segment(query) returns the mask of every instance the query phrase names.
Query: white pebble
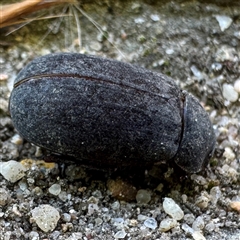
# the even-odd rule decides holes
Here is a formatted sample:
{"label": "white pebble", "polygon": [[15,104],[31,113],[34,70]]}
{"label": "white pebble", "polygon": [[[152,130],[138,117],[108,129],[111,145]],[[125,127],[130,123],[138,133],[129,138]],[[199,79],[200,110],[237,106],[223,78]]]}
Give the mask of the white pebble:
{"label": "white pebble", "polygon": [[206,240],[206,239],[202,234],[202,233],[198,231],[194,231],[192,235],[193,239],[196,240]]}
{"label": "white pebble", "polygon": [[119,239],[125,238],[125,237],[127,233],[123,230],[119,231],[114,235],[114,238]]}
{"label": "white pebble", "polygon": [[143,221],[147,219],[147,216],[140,214],[137,216],[137,220],[139,221]]}
{"label": "white pebble", "polygon": [[224,149],[223,157],[224,156],[227,160],[232,161],[236,158],[235,154],[231,148],[227,147]]}
{"label": "white pebble", "polygon": [[176,219],[170,218],[166,218],[162,220],[159,227],[159,231],[162,232],[166,232],[173,228],[177,226],[177,222]]}
{"label": "white pebble", "polygon": [[163,207],[164,211],[168,214],[173,218],[177,220],[181,220],[184,216],[184,214],[182,210],[179,206],[180,205],[176,204],[174,200],[170,198],[165,197],[163,203]]}
{"label": "white pebble", "polygon": [[59,212],[53,207],[47,204],[43,205],[39,205],[41,206],[35,208],[31,211],[32,215],[32,219],[35,221],[39,228],[45,232],[53,231],[55,228],[60,218]]}
{"label": "white pebble", "polygon": [[176,226],[177,226],[177,222],[176,219],[167,218],[163,220],[162,220],[159,227],[159,231],[163,232],[167,232],[168,231]]}
{"label": "white pebble", "polygon": [[232,85],[224,83],[223,86],[223,97],[227,100],[231,102],[234,102],[238,100],[238,93],[237,93]]}
{"label": "white pebble", "polygon": [[195,220],[192,225],[192,228],[196,231],[200,231],[204,228],[205,224],[203,218],[200,216],[198,216]]}
{"label": "white pebble", "polygon": [[152,14],[151,16],[150,14],[150,18],[155,22],[159,21],[160,19],[160,17],[158,15],[154,14]]}
{"label": "white pebble", "polygon": [[91,203],[88,205],[88,215],[91,215],[95,212],[93,211],[98,211],[99,208],[97,204]]}
{"label": "white pebble", "polygon": [[149,228],[152,229],[156,229],[157,227],[157,222],[154,218],[150,217],[152,218],[149,218],[144,221],[144,225]]}
{"label": "white pebble", "polygon": [[204,78],[204,77],[200,70],[194,65],[193,64],[190,68],[195,77],[199,79],[200,80]]}
{"label": "white pebble", "polygon": [[12,137],[11,142],[17,145],[22,145],[23,143],[23,139],[19,136],[21,135],[16,134]]}
{"label": "white pebble", "polygon": [[194,231],[188,224],[184,223],[182,224],[182,228],[187,234],[191,234],[192,235]]}
{"label": "white pebble", "polygon": [[236,92],[240,93],[240,79],[239,79],[235,81],[234,85],[234,89]]}
{"label": "white pebble", "polygon": [[31,231],[29,234],[29,239],[34,240],[39,240],[40,238],[39,237],[39,233],[34,231]]}
{"label": "white pebble", "polygon": [[215,16],[219,24],[220,28],[222,32],[226,30],[231,25],[233,20],[231,20],[233,19],[229,17],[224,15],[217,15]]}
{"label": "white pebble", "polygon": [[211,200],[214,205],[216,205],[218,201],[222,194],[222,193],[219,187],[217,186],[212,188],[211,188],[210,192]]}
{"label": "white pebble", "polygon": [[61,191],[61,185],[57,184],[53,184],[48,190],[50,194],[55,195],[55,196],[59,195],[59,194]]}
{"label": "white pebble", "polygon": [[16,161],[12,160],[11,160],[7,162],[0,162],[0,172],[3,176],[4,178],[13,183],[14,183],[21,179],[25,174],[26,168],[20,163]]}

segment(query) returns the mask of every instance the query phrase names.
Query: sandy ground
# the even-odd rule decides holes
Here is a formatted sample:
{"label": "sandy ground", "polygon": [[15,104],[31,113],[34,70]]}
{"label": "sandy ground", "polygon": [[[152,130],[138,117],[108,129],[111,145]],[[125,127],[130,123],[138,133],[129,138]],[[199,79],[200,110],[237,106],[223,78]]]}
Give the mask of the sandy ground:
{"label": "sandy ground", "polygon": [[[78,5],[78,9],[72,5],[70,17],[67,10],[68,4],[52,9],[48,9],[34,16],[40,17],[62,15],[56,18],[36,20],[17,30],[12,26],[0,30],[0,62],[1,66],[0,79],[0,159],[2,163],[12,160],[20,161],[24,159],[42,159],[41,152],[29,143],[21,140],[14,129],[8,111],[8,100],[16,74],[30,61],[36,57],[54,52],[78,52],[106,57],[132,63],[168,75],[173,78],[180,87],[196,96],[209,114],[216,134],[217,140],[215,153],[208,166],[204,171],[196,174],[185,173],[167,163],[158,168],[146,169],[136,174],[136,170],[132,169],[128,173],[92,170],[73,162],[50,164],[28,160],[21,163],[27,170],[18,181],[11,182],[0,174],[0,239],[118,239],[217,239],[240,240],[240,190],[239,186],[240,156],[240,109],[239,92],[237,99],[231,102],[224,92],[224,84],[234,87],[240,76],[240,4],[236,1],[219,1],[171,1],[154,3],[154,1],[88,1]],[[47,233],[40,229],[32,210],[48,203],[59,213],[60,219],[56,218],[53,226]],[[160,226],[164,219],[173,220],[163,208],[163,202],[166,197],[173,199],[183,211],[184,217],[174,223],[171,229],[163,231]],[[139,189],[145,190],[143,200],[136,199],[136,194]],[[73,14],[78,17],[79,27]],[[58,187],[53,192],[50,187]],[[154,221],[149,225],[147,221]],[[48,225],[47,219],[43,220]]]}

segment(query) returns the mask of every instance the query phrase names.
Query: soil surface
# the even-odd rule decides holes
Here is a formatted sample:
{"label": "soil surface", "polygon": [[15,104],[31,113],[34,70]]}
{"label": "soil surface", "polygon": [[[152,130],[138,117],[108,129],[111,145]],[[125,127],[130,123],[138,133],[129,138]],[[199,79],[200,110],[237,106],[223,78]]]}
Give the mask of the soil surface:
{"label": "soil surface", "polygon": [[[0,29],[0,166],[0,240],[15,239],[142,239],[213,239],[240,240],[240,83],[240,4],[238,0],[186,1],[111,1],[89,1],[73,4],[65,4],[26,16],[29,23],[24,26],[15,25]],[[194,174],[184,172],[170,161],[159,166],[146,169],[130,169],[122,171],[117,165],[115,170],[89,168],[60,156],[55,163],[48,163],[40,160],[51,160],[43,150],[22,139],[14,128],[8,109],[8,101],[16,75],[25,65],[38,56],[56,52],[77,52],[111,58],[141,66],[154,71],[161,72],[173,78],[179,87],[196,96],[210,116],[217,139],[215,152],[207,167],[201,172]],[[183,213],[181,218],[177,219],[166,210],[163,201],[169,198],[173,199]],[[14,166],[7,174],[5,170],[5,164],[11,160],[22,163],[11,162]],[[17,177],[9,178],[9,174],[22,168]],[[49,205],[55,210],[41,210],[45,205]],[[162,227],[167,219],[166,229]]]}

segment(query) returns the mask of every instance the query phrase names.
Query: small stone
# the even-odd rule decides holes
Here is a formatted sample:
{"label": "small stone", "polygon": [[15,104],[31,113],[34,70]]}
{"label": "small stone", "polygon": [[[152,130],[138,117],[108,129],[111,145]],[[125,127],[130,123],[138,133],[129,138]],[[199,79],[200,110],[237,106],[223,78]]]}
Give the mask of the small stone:
{"label": "small stone", "polygon": [[236,171],[237,170],[233,168],[226,164],[225,163],[222,167],[223,173],[223,175],[229,178],[229,180],[231,179],[232,181],[236,181],[238,177],[239,173]]}
{"label": "small stone", "polygon": [[227,159],[227,160],[232,161],[236,158],[236,156],[232,149],[230,147],[226,147],[224,150],[223,156]]}
{"label": "small stone", "polygon": [[156,22],[160,20],[160,17],[157,15],[155,14],[151,14],[153,15],[150,15],[151,21],[152,19],[155,23]]}
{"label": "small stone", "polygon": [[231,20],[233,19],[229,17],[224,15],[217,15],[215,16],[219,24],[220,28],[222,32],[226,30],[231,25],[233,20]]}
{"label": "small stone", "polygon": [[137,220],[140,221],[145,221],[148,217],[144,215],[140,214],[137,216]]}
{"label": "small stone", "polygon": [[59,212],[53,207],[47,204],[43,205],[39,205],[41,206],[35,208],[31,211],[32,215],[32,219],[35,221],[39,228],[45,232],[53,231],[57,225],[58,221],[60,218]]}
{"label": "small stone", "polygon": [[11,142],[17,145],[22,145],[23,143],[23,139],[17,134],[16,134],[12,137]]}
{"label": "small stone", "polygon": [[118,229],[122,229],[124,225],[124,219],[120,217],[118,218],[113,218],[112,221],[113,225],[117,227]]}
{"label": "small stone", "polygon": [[6,81],[7,80],[9,76],[8,75],[4,73],[0,73],[0,81]]}
{"label": "small stone", "polygon": [[71,215],[67,213],[64,213],[62,216],[62,220],[65,222],[70,222],[71,219]]}
{"label": "small stone", "polygon": [[68,196],[67,192],[63,191],[61,191],[58,195],[59,199],[60,199],[64,202],[68,200],[69,198],[70,200],[71,195],[69,194]]}
{"label": "small stone", "polygon": [[88,206],[88,215],[91,215],[95,212],[93,211],[98,211],[99,208],[97,204],[90,203]]}
{"label": "small stone", "polygon": [[95,41],[93,41],[92,43],[91,41],[90,47],[92,50],[99,51],[101,50],[102,46],[99,42]]}
{"label": "small stone", "polygon": [[113,197],[119,200],[128,201],[126,202],[132,201],[135,199],[137,192],[136,188],[132,185],[126,182],[121,179],[116,179],[118,180],[109,180],[107,184],[108,188],[108,189],[111,193],[112,197]]}
{"label": "small stone", "polygon": [[234,89],[236,92],[240,93],[240,79],[239,79],[235,81],[234,85]]}
{"label": "small stone", "polygon": [[10,198],[9,192],[3,188],[0,188],[0,204],[1,206],[5,206],[8,202]]}
{"label": "small stone", "polygon": [[192,225],[193,221],[194,223],[195,218],[193,214],[192,213],[190,214],[186,214],[184,215],[184,219],[187,224]]}
{"label": "small stone", "polygon": [[136,199],[137,203],[140,204],[145,204],[149,203],[151,199],[151,195],[149,191],[142,189],[141,189],[137,192]]}
{"label": "small stone", "polygon": [[211,66],[211,68],[215,71],[220,71],[222,68],[223,67],[221,63],[213,63]]}
{"label": "small stone", "polygon": [[210,201],[209,197],[202,195],[200,196],[196,199],[196,200],[195,204],[202,209],[209,207],[208,206],[209,201]]}
{"label": "small stone", "polygon": [[124,237],[128,234],[123,230],[119,231],[114,235],[114,238],[119,239],[126,238]]}
{"label": "small stone", "polygon": [[214,231],[216,228],[215,224],[212,222],[208,222],[210,223],[206,224],[205,229],[207,231],[210,233]]}
{"label": "small stone", "polygon": [[203,218],[200,216],[198,216],[194,222],[193,221],[192,228],[196,231],[200,231],[204,228],[205,224]]}
{"label": "small stone", "polygon": [[149,218],[144,221],[144,225],[149,228],[154,230],[155,229],[157,228],[157,221],[155,219],[151,217],[152,218]]}
{"label": "small stone", "polygon": [[181,220],[184,216],[184,214],[182,210],[179,206],[180,205],[176,204],[174,200],[170,198],[165,197],[163,203],[163,207],[164,211],[168,214],[173,218],[177,220]]}
{"label": "small stone", "polygon": [[234,102],[238,100],[238,93],[237,93],[232,85],[224,83],[223,86],[223,97],[227,100],[231,102]]}
{"label": "small stone", "polygon": [[4,178],[13,183],[14,183],[21,179],[25,174],[26,168],[20,163],[16,161],[12,160],[11,160],[7,162],[0,162],[0,172],[3,176]]}
{"label": "small stone", "polygon": [[145,22],[145,19],[141,17],[134,19],[134,22],[137,24],[141,24]]}
{"label": "small stone", "polygon": [[214,205],[216,205],[218,201],[222,194],[220,189],[217,185],[216,187],[213,187],[210,191],[211,200]]}
{"label": "small stone", "polygon": [[215,54],[215,61],[218,62],[222,62],[220,63],[227,61],[236,62],[238,61],[236,49],[234,48],[229,47],[229,46],[224,45],[220,47],[219,47],[216,53]]}
{"label": "small stone", "polygon": [[166,54],[171,55],[174,53],[174,49],[166,49],[165,53],[166,51]]}
{"label": "small stone", "polygon": [[202,185],[202,186],[207,185],[207,181],[206,178],[203,177],[203,176],[195,174],[192,174],[191,177],[191,179],[195,181],[197,184]]}
{"label": "small stone", "polygon": [[191,234],[192,235],[194,231],[188,224],[183,223],[182,225],[182,229],[187,233],[185,234]]}
{"label": "small stone", "polygon": [[39,240],[40,238],[39,237],[39,233],[38,233],[35,231],[31,231],[29,234],[29,239],[34,240]]}
{"label": "small stone", "polygon": [[82,233],[80,232],[74,232],[76,233],[72,233],[71,238],[68,240],[79,240],[83,239]]}
{"label": "small stone", "polygon": [[240,213],[240,201],[234,201],[230,203],[230,206],[231,208],[239,213]]}
{"label": "small stone", "polygon": [[57,184],[53,184],[48,190],[50,194],[55,195],[55,196],[59,195],[59,194],[61,191],[61,185]]}
{"label": "small stone", "polygon": [[190,68],[195,77],[200,80],[204,78],[204,77],[201,71],[194,65],[193,64]]}
{"label": "small stone", "polygon": [[202,234],[202,233],[198,231],[194,231],[192,235],[193,239],[196,240],[206,240],[206,239]]}
{"label": "small stone", "polygon": [[95,220],[95,224],[98,226],[100,226],[103,222],[104,221],[100,218],[96,218]]}
{"label": "small stone", "polygon": [[116,201],[111,204],[111,208],[114,210],[118,210],[120,208],[120,204],[119,201]]}
{"label": "small stone", "polygon": [[169,218],[165,218],[167,219],[162,220],[159,227],[159,231],[164,232],[166,232],[173,228],[177,226],[177,222],[176,219]]}

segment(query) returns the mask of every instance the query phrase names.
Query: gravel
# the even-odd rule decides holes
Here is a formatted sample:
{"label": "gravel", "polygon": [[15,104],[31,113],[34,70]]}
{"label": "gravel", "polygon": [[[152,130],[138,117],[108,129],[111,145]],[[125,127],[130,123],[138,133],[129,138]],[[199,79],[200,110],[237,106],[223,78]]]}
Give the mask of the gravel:
{"label": "gravel", "polygon": [[[66,17],[34,21],[26,26],[7,35],[13,28],[1,29],[0,56],[1,71],[0,77],[0,240],[21,239],[62,239],[66,240],[84,239],[156,239],[160,240],[175,239],[240,240],[240,92],[239,88],[240,82],[240,6],[238,1],[177,1],[155,2],[149,1],[110,1],[97,2],[83,1],[81,7],[85,15],[78,12],[81,27],[82,49],[78,46],[76,22],[73,17]],[[49,53],[61,51],[71,51],[103,56],[133,63],[153,70],[162,72],[174,78],[179,86],[195,95],[209,114],[217,137],[216,149],[213,157],[205,170],[195,174],[189,174],[167,164],[143,170],[132,169],[122,172],[87,168],[71,161],[46,162],[42,150],[25,141],[18,135],[13,126],[8,111],[8,102],[13,81],[18,71],[35,57]],[[42,11],[48,16],[63,13],[63,7]],[[99,24],[100,32],[94,25],[86,14]]]}

